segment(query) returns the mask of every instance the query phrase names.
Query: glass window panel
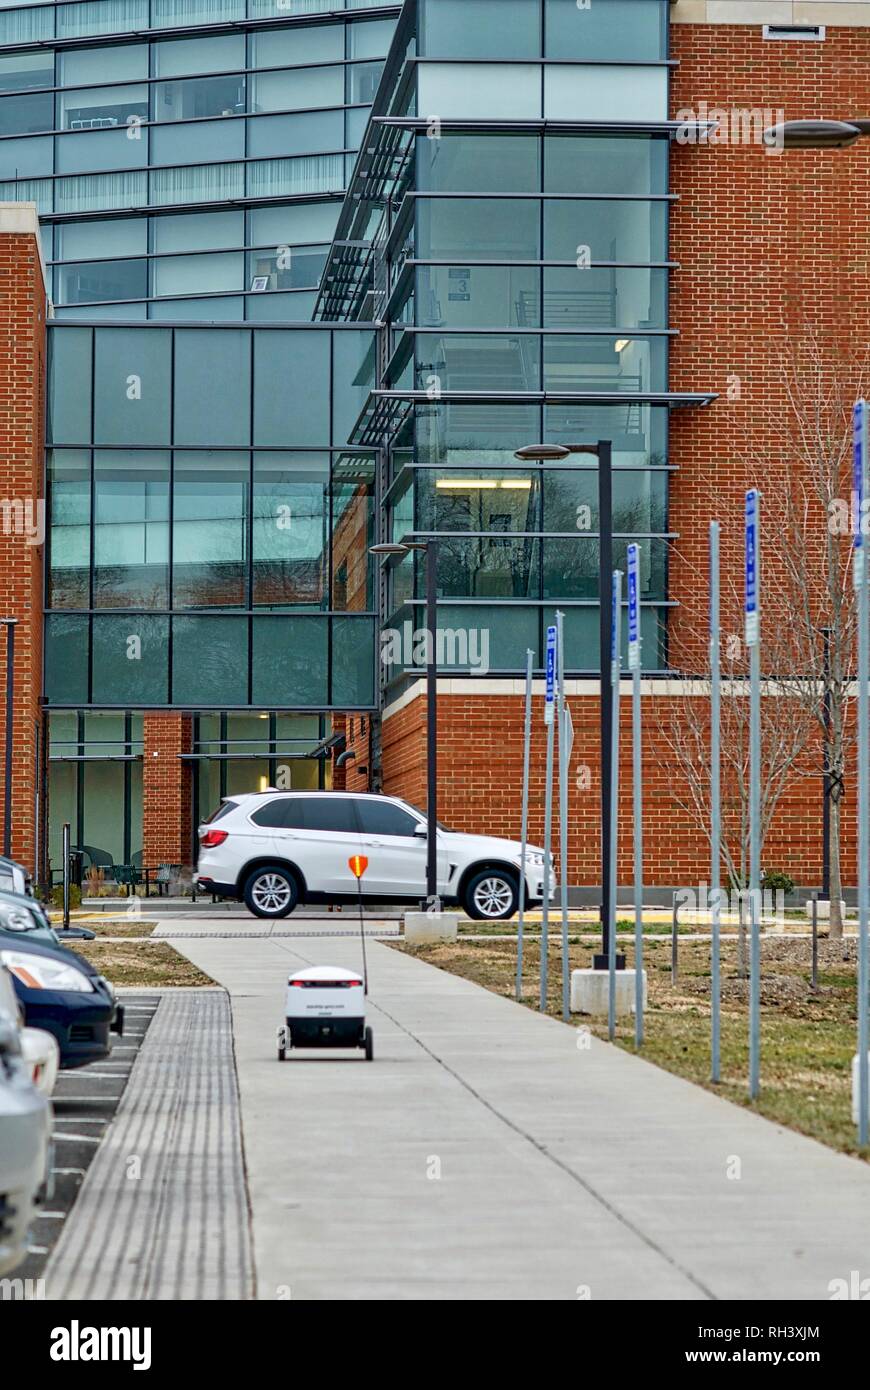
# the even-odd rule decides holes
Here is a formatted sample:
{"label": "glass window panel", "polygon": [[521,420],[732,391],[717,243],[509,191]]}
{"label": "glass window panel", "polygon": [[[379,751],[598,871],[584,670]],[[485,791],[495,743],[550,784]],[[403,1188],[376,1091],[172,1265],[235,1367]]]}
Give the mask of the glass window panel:
{"label": "glass window panel", "polygon": [[345,111],[345,145],[347,149],[356,150],[360,147],[369,120],[369,107],[350,109]]}
{"label": "glass window panel", "polygon": [[342,106],[344,99],[344,68],[335,67],[259,72],[251,76],[251,112],[261,112]]}
{"label": "glass window panel", "polygon": [[48,614],[45,620],[45,696],[48,703],[83,704],[88,702],[88,673],[89,621],[87,615]]}
{"label": "glass window panel", "polygon": [[143,43],[96,47],[78,48],[62,51],[58,54],[60,83],[65,87],[82,86],[103,82],[109,74],[114,82],[148,78],[148,45]]}
{"label": "glass window panel", "polygon": [[578,247],[588,247],[592,264],[603,261],[658,262],[667,260],[667,203],[629,200],[560,199],[544,201],[544,259],[577,261]]}
{"label": "glass window panel", "polygon": [[216,120],[196,123],[154,127],[151,132],[151,163],[155,165],[214,160],[225,158],[243,158],[245,145],[244,120]]}
{"label": "glass window panel", "polygon": [[47,4],[43,6],[18,10],[0,10],[0,44],[15,44],[43,40],[54,36],[54,6]]}
{"label": "glass window panel", "polygon": [[[261,68],[334,61],[341,61],[344,57],[344,28],[339,23],[330,25],[307,26],[261,32],[252,34],[252,66]],[[284,0],[283,13],[287,13],[289,7]],[[274,4],[271,11],[277,12]]]}
{"label": "glass window panel", "polygon": [[452,329],[496,327],[536,327],[540,325],[541,309],[541,271],[533,267],[492,267],[467,265],[444,267],[420,267],[416,277],[416,323],[426,327],[448,327]]}
{"label": "glass window panel", "polygon": [[541,56],[541,23],[540,0],[462,0],[422,0],[419,9],[419,52],[429,58],[474,58],[497,59],[533,58]]}
{"label": "glass window panel", "polygon": [[153,263],[153,293],[160,296],[220,292],[240,289],[244,267],[243,253],[224,253],[200,256],[192,255],[158,258]]}
{"label": "glass window panel", "polygon": [[54,55],[51,51],[44,52],[33,52],[11,53],[0,56],[0,86],[5,92],[24,90],[29,88],[50,87],[54,85]]}
{"label": "glass window panel", "polygon": [[[597,531],[599,524],[598,491],[598,472],[596,467],[582,469],[547,469],[543,471],[544,528],[550,532]],[[613,471],[613,528],[615,532],[644,533],[665,531],[667,518],[667,474],[619,468]]]}
{"label": "glass window panel", "polygon": [[348,40],[348,56],[354,59],[376,57],[386,57],[395,31],[395,22],[392,18],[352,23],[347,26]]}
{"label": "glass window panel", "polygon": [[183,329],[175,334],[175,443],[179,445],[247,445],[250,441],[250,334],[244,330],[215,332]]}
{"label": "glass window panel", "polygon": [[200,451],[180,451],[175,454],[173,517],[173,607],[180,608],[245,606],[247,602],[247,533],[249,474],[249,462],[247,453]]}
{"label": "glass window panel", "polygon": [[150,196],[152,203],[167,205],[244,197],[245,165],[232,163],[189,167],[156,169],[149,176]]}
{"label": "glass window panel", "polygon": [[[446,630],[466,632],[469,658],[484,655],[488,649],[490,671],[507,670],[525,670],[527,649],[539,650],[538,610],[514,605],[503,607],[494,604],[485,606],[469,605],[453,606],[447,604],[439,608],[439,626]],[[482,664],[480,658],[476,663],[469,660],[468,667]]]}
{"label": "glass window panel", "polygon": [[336,154],[327,154],[285,159],[254,161],[246,166],[246,192],[251,198],[324,193],[343,189],[345,181],[343,156]]}
{"label": "glass window panel", "polygon": [[332,609],[338,611],[369,611],[376,606],[374,598],[374,559],[369,552],[369,546],[374,543],[374,462],[370,457],[344,454],[336,457],[333,468]]}
{"label": "glass window panel", "polygon": [[297,155],[317,152],[326,149],[342,149],[344,145],[344,120],[342,111],[288,116],[264,117],[249,121],[249,154],[255,157],[277,155]]}
{"label": "glass window panel", "polygon": [[245,301],[245,316],[247,320],[260,323],[269,322],[304,323],[312,320],[318,295],[314,289],[310,291],[276,292],[268,294],[249,294]]}
{"label": "glass window panel", "polygon": [[50,332],[47,430],[49,439],[56,443],[87,444],[91,443],[91,403],[92,381],[91,358],[91,330],[84,328],[68,328]]}
{"label": "glass window panel", "polygon": [[147,297],[147,262],[143,260],[113,261],[62,265],[55,269],[55,292],[57,302],[69,304],[134,299]]}
{"label": "glass window panel", "polygon": [[[168,691],[169,618],[151,614],[132,614],[124,616],[96,615],[93,620],[93,649],[92,696],[95,703],[153,705],[166,704]],[[113,812],[117,816],[117,802]]]}
{"label": "glass window panel", "polygon": [[545,70],[544,114],[546,118],[560,120],[585,120],[657,121],[667,119],[668,95],[668,69],[664,67],[622,67],[605,65],[583,67],[550,65]]}
{"label": "glass window panel", "polygon": [[329,402],[329,369],[330,333],[322,331],[262,331],[255,332],[254,395],[254,441],[256,445],[275,448],[323,446],[329,443],[330,429]]}
{"label": "glass window panel", "polygon": [[251,210],[249,214],[249,245],[276,247],[301,243],[332,242],[340,206],[337,202],[322,202],[303,205]]}
{"label": "glass window panel", "polygon": [[667,340],[663,338],[650,339],[566,336],[544,338],[544,389],[566,392],[625,392],[635,394],[667,390]]}
{"label": "glass window panel", "polygon": [[[100,306],[99,316],[100,320],[135,321],[144,320],[147,316],[145,302],[126,302],[124,303],[107,303]],[[58,321],[89,321],[96,317],[91,307],[73,307],[57,306],[55,316]]]}
{"label": "glass window panel", "polygon": [[286,290],[304,287],[318,287],[328,253],[329,247],[301,247],[297,248],[284,248],[279,251],[259,251],[248,253],[246,283],[249,287],[255,277],[268,277],[270,290]]}
{"label": "glass window panel", "polygon": [[143,206],[147,200],[146,172],[125,172],[73,176],[56,179],[55,211],[62,213],[111,210]]}
{"label": "glass window panel", "polygon": [[[596,599],[599,591],[599,543],[597,538],[551,539],[543,542],[544,597],[550,599]],[[642,599],[661,599],[665,597],[667,547],[666,540],[641,540],[641,579],[640,590]],[[613,547],[614,567],[626,571],[628,540],[614,537]]]}
{"label": "glass window panel", "polygon": [[[132,125],[135,134],[135,120],[148,120],[148,88],[144,83],[127,86],[116,86],[66,90],[58,93],[58,125],[61,130],[78,131],[102,130]],[[138,143],[131,137],[130,144]],[[127,160],[123,159],[119,163],[127,164]]]}
{"label": "glass window panel", "polygon": [[172,621],[172,700],[175,705],[210,706],[246,705],[248,701],[248,619],[229,616],[176,616]]}
{"label": "glass window panel", "polygon": [[540,258],[540,204],[532,199],[479,199],[427,198],[417,199],[417,255],[422,258],[446,259],[467,257],[474,260],[499,259],[536,260]]}
{"label": "glass window panel", "polygon": [[363,103],[370,105],[373,101],[379,85],[384,65],[382,61],[371,63],[357,63],[349,65],[347,69],[346,90],[346,100],[353,105]]}
{"label": "glass window panel", "polygon": [[40,216],[49,215],[54,209],[54,188],[51,180],[42,180],[34,179],[15,182],[0,183],[0,201],[23,202],[35,202]]}
{"label": "glass window panel", "polygon": [[26,172],[31,173],[35,176],[50,175],[53,171],[53,141],[51,135],[42,137],[0,140],[0,178],[16,178],[19,173]]}
{"label": "glass window panel", "polygon": [[130,452],[97,450],[94,457],[94,607],[124,607],[152,609],[168,607],[169,598],[169,455],[138,450]]}
{"label": "glass window panel", "polygon": [[153,119],[159,122],[188,120],[208,117],[236,115],[245,112],[245,78],[243,74],[228,75],[157,82],[153,89]]}
{"label": "glass window panel", "polygon": [[170,382],[171,338],[167,331],[155,330],[144,333],[136,329],[96,329],[95,369],[96,385],[94,409],[95,421],[95,443],[112,446],[131,445],[167,445],[170,440]]}
{"label": "glass window panel", "polygon": [[375,626],[373,618],[338,617],[332,620],[332,704],[340,707],[369,706],[375,704],[374,687]]}
{"label": "glass window panel", "polygon": [[600,439],[612,441],[614,462],[624,465],[666,464],[668,452],[668,409],[628,402],[617,406],[597,405],[569,405],[545,407],[543,438],[566,444],[582,441],[594,442]]}
{"label": "glass window panel", "polygon": [[128,128],[137,136],[133,139],[127,138],[127,131],[119,129],[80,133],[69,133],[56,139],[56,167],[58,172],[67,174],[141,166],[147,164],[149,134],[147,128],[135,125]]}
{"label": "glass window panel", "polygon": [[49,526],[48,605],[53,608],[86,608],[90,606],[89,574],[90,568],[90,455],[88,450],[54,450],[48,454],[47,471],[47,505]]}
{"label": "glass window panel", "polygon": [[575,328],[612,326],[629,329],[659,328],[666,327],[668,271],[639,268],[608,267],[591,266],[587,269],[547,269],[544,273],[543,327]]}
{"label": "glass window panel", "polygon": [[547,40],[547,56],[559,59],[619,59],[625,61],[652,61],[666,57],[667,7],[662,0],[606,0],[605,4],[594,3],[585,8],[579,8],[574,0],[546,0],[545,29]]}
{"label": "glass window panel", "polygon": [[333,335],[333,442],[339,447],[351,442],[350,435],[366,404],[374,383],[375,361],[375,342],[371,332],[337,331]]}
{"label": "glass window panel", "polygon": [[546,137],[544,143],[545,188],[550,193],[617,194],[659,194],[668,192],[668,142],[666,138],[630,136],[579,135]]}
{"label": "glass window panel", "polygon": [[540,340],[532,335],[451,336],[423,335],[418,337],[415,344],[417,389],[426,389],[432,378],[437,378],[443,391],[486,391],[490,390],[527,392],[539,390],[541,377]]}
{"label": "glass window panel", "polygon": [[90,3],[57,5],[57,37],[62,38],[74,38],[93,34],[133,32],[148,28],[148,0],[94,0]]}
{"label": "glass window panel", "polygon": [[296,606],[326,609],[329,605],[328,579],[329,523],[328,495],[330,468],[329,455],[305,455],[258,453],[254,457],[253,528],[253,606]]}
{"label": "glass window panel", "polygon": [[[438,549],[438,597],[452,598],[511,599],[540,597],[539,554],[539,541],[531,538],[489,537],[464,539],[442,536]],[[507,513],[494,513],[496,527],[506,527]]]}
{"label": "glass window panel", "polygon": [[244,34],[204,35],[196,38],[161,42],[153,44],[155,76],[163,78],[197,73],[238,71],[246,67]]}
{"label": "glass window panel", "polygon": [[417,498],[417,529],[424,531],[474,531],[500,533],[537,531],[541,529],[540,474],[533,470],[517,469],[503,470],[482,469],[416,470]]}
{"label": "glass window panel", "polygon": [[322,706],[328,703],[328,618],[280,616],[259,616],[253,619],[253,687],[252,696],[254,703],[274,708],[292,706]]}
{"label": "glass window panel", "polygon": [[151,25],[156,28],[202,24],[216,25],[245,18],[245,0],[152,0]]}
{"label": "glass window panel", "polygon": [[420,191],[479,193],[535,192],[540,189],[541,143],[537,137],[522,135],[485,135],[465,134],[461,136],[445,134],[437,141],[420,136],[417,141],[417,186]]}
{"label": "glass window panel", "polygon": [[[541,90],[540,67],[534,64],[507,64],[425,63],[420,65],[418,76],[418,109],[422,114],[436,113],[443,118],[535,119],[541,116]],[[502,187],[515,191],[508,183]]]}
{"label": "glass window panel", "polygon": [[534,406],[499,406],[496,412],[490,406],[441,405],[416,413],[416,452],[420,463],[441,464],[469,464],[475,466],[497,466],[501,463],[515,463],[514,451],[540,437],[540,411]]}
{"label": "glass window panel", "polygon": [[154,218],[154,250],[160,253],[231,248],[242,244],[244,239],[244,213],[239,211],[165,216]]}
{"label": "glass window panel", "polygon": [[[266,18],[285,17],[303,14],[305,15],[342,8],[339,0],[301,0],[248,0],[248,14],[254,18]],[[366,4],[372,3],[372,0],[366,0]],[[352,9],[356,4],[346,6]]]}
{"label": "glass window panel", "polygon": [[94,760],[84,763],[81,769],[83,796],[83,810],[81,843],[94,851],[103,869],[104,878],[110,878],[112,866],[124,862],[124,818],[118,809],[123,808],[125,765],[102,760]]}
{"label": "glass window panel", "polygon": [[138,255],[147,251],[147,220],[137,218],[62,224],[55,229],[58,236],[57,256],[58,260],[80,260],[93,257]]}
{"label": "glass window panel", "polygon": [[152,300],[148,307],[148,317],[153,320],[218,323],[223,323],[240,320],[244,317],[244,302],[242,298],[216,297],[205,299],[175,299],[169,298]]}
{"label": "glass window panel", "polygon": [[[34,94],[5,97],[0,101],[0,135],[4,135],[52,130],[54,126],[54,101],[52,93],[34,93]],[[23,170],[28,167],[22,164]]]}

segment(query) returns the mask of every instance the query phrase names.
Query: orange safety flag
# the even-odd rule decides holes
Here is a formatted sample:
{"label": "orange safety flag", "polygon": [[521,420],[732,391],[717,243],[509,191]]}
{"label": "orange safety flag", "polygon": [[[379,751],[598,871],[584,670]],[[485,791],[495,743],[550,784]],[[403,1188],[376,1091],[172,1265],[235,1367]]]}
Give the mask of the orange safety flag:
{"label": "orange safety flag", "polygon": [[362,855],[354,855],[348,861],[349,866],[353,874],[358,880],[361,879],[367,869],[369,861],[367,857]]}

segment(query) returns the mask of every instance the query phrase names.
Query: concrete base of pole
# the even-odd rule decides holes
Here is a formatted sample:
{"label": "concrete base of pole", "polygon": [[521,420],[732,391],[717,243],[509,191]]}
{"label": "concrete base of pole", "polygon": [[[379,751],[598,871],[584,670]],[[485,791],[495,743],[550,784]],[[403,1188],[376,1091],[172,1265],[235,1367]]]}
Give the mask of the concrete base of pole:
{"label": "concrete base of pole", "polygon": [[853,1057],[852,1062],[852,1070],[851,1074],[852,1082],[852,1120],[857,1125],[859,1121],[859,1054],[856,1053]]}
{"label": "concrete base of pole", "polygon": [[[829,921],[831,913],[831,904],[830,900],[818,899],[817,903],[818,914],[817,921]],[[813,910],[813,904],[811,900],[805,903],[805,912],[808,919],[812,920]],[[841,912],[841,920],[845,919],[847,910],[845,900],[840,900]]]}
{"label": "concrete base of pole", "polygon": [[458,915],[447,913],[430,913],[417,911],[404,913],[404,933],[405,941],[412,944],[428,944],[446,941],[453,941],[457,940]]}
{"label": "concrete base of pole", "polygon": [[[607,1016],[609,1011],[609,972],[589,969],[572,970],[571,977],[570,1008],[572,1013]],[[616,972],[616,1015],[620,1016],[635,1013],[635,970],[628,969]],[[643,971],[643,1008],[647,1006],[647,972]]]}

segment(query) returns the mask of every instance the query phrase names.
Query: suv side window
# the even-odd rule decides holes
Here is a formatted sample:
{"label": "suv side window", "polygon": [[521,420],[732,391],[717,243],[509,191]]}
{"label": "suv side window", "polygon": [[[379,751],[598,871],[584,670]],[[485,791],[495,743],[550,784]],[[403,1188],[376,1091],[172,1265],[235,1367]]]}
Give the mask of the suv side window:
{"label": "suv side window", "polygon": [[301,818],[299,814],[299,799],[284,797],[274,799],[258,808],[251,816],[251,820],[259,826],[269,828],[301,828]]}
{"label": "suv side window", "polygon": [[363,834],[403,837],[410,837],[414,835],[419,823],[413,816],[401,808],[388,801],[381,802],[376,800],[360,799],[355,802]]}
{"label": "suv side window", "polygon": [[301,828],[310,831],[320,831],[336,833],[346,833],[355,835],[359,834],[352,798],[325,794],[321,796],[314,795],[298,799],[296,805],[301,812]]}

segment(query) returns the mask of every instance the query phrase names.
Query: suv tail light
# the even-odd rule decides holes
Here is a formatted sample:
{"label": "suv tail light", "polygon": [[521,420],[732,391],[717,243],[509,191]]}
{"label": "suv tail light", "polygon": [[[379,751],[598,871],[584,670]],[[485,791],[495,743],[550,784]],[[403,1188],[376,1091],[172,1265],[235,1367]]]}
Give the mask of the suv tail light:
{"label": "suv tail light", "polygon": [[228,836],[228,832],[214,829],[208,829],[200,842],[202,847],[209,848],[216,847],[224,843]]}

